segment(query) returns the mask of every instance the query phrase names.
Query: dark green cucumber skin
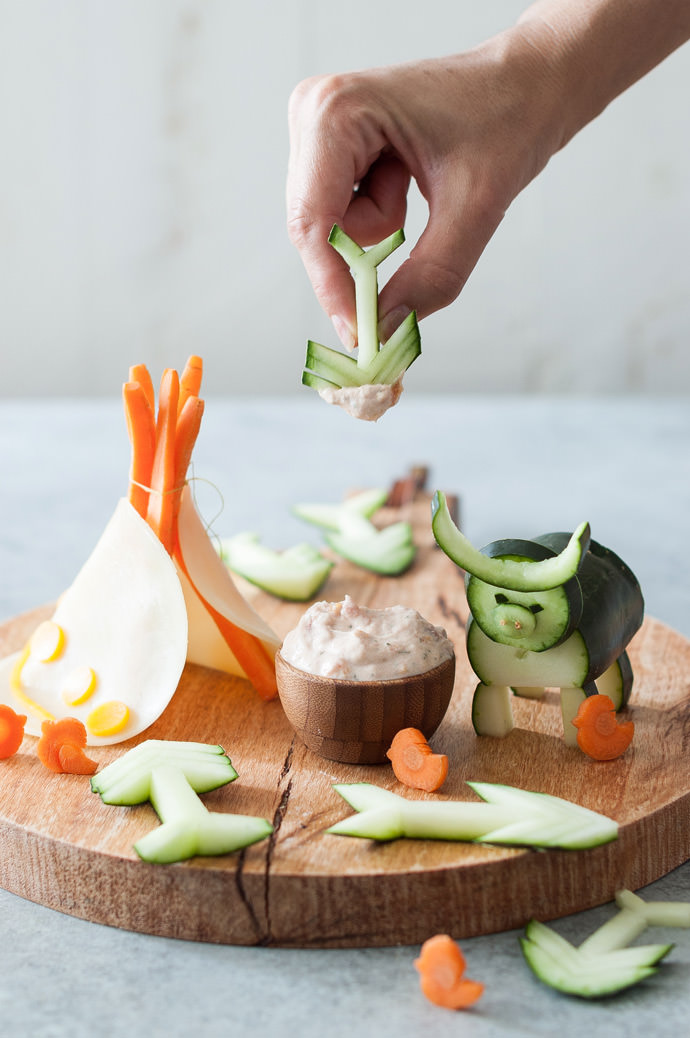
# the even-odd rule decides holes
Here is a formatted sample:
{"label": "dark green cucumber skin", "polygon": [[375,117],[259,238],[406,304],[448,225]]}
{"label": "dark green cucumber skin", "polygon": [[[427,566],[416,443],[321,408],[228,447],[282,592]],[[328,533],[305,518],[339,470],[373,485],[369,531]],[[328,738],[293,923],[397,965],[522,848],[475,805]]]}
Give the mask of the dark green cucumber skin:
{"label": "dark green cucumber skin", "polygon": [[[627,646],[642,624],[644,616],[644,601],[639,582],[628,566],[614,552],[592,539],[577,575],[583,598],[583,611],[577,627],[584,639],[590,658],[590,668],[584,683],[592,682],[623,654]],[[562,531],[534,537],[534,542],[558,553],[567,543],[571,535]]]}
{"label": "dark green cucumber skin", "polygon": [[[559,553],[547,544],[543,544],[537,539],[530,541],[522,539],[505,539],[495,540],[481,549],[481,553],[493,558],[504,556],[520,556],[539,561],[555,556]],[[569,622],[562,635],[550,648],[560,644],[566,640],[578,626],[583,612],[583,596],[577,575],[565,583],[562,588],[566,595],[569,608]],[[472,578],[471,574],[465,574],[466,588]],[[511,592],[506,592],[509,598]]]}

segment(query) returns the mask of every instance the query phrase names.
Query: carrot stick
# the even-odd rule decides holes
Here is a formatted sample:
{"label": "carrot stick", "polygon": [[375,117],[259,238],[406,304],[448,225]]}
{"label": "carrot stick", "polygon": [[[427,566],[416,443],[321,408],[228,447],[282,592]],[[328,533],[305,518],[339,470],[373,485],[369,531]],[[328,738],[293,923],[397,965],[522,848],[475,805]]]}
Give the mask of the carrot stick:
{"label": "carrot stick", "polygon": [[464,1009],[474,1004],[484,991],[484,984],[464,978],[466,963],[461,950],[448,934],[438,934],[424,942],[419,958],[413,963],[420,974],[421,988],[426,997],[435,1004],[451,1009]]}
{"label": "carrot stick", "polygon": [[186,566],[181,552],[178,547],[175,552],[175,559],[209,614],[213,619],[220,633],[254,688],[261,698],[267,701],[277,697],[277,686],[274,661],[259,638],[236,625],[211,605],[197,589]]}
{"label": "carrot stick", "polygon": [[448,759],[446,755],[433,753],[423,733],[414,727],[399,730],[386,754],[391,761],[396,778],[409,787],[432,792],[440,788],[446,779],[448,771]]}
{"label": "carrot stick", "polygon": [[176,531],[177,516],[179,511],[182,489],[185,482],[193,451],[199,431],[204,410],[204,401],[195,396],[190,396],[185,402],[178,415],[175,437],[175,471],[174,482],[175,492],[172,503],[173,511],[173,524]]}
{"label": "carrot stick", "polygon": [[84,749],[87,739],[86,730],[82,722],[72,716],[55,721],[46,720],[42,724],[42,733],[37,746],[38,757],[47,768],[57,773],[92,774],[96,771],[97,763],[86,756]]}
{"label": "carrot stick", "polygon": [[182,373],[180,380],[180,395],[178,407],[180,412],[189,398],[194,396],[198,397],[200,392],[203,370],[203,363],[202,358],[196,355],[191,355],[188,359]]}
{"label": "carrot stick", "polygon": [[129,372],[129,381],[134,382],[139,382],[143,389],[152,411],[155,413],[155,396],[153,382],[147,367],[143,364],[138,364],[130,367]]}
{"label": "carrot stick", "polygon": [[130,502],[142,517],[146,518],[148,507],[149,494],[147,489],[151,484],[156,438],[154,412],[147,395],[145,387],[138,381],[130,381],[123,385],[123,396],[129,436],[132,446],[132,457],[130,469],[130,482],[128,496]]}
{"label": "carrot stick", "polygon": [[151,479],[152,492],[149,497],[147,520],[163,545],[170,554],[173,550],[174,540],[174,520],[173,493],[175,489],[175,436],[179,393],[179,377],[176,369],[166,369],[161,380],[158,413],[156,428],[156,442]]}
{"label": "carrot stick", "polygon": [[614,759],[622,755],[631,743],[634,733],[634,725],[633,721],[617,722],[614,704],[609,696],[598,694],[586,697],[581,704],[572,722],[578,728],[577,741],[580,749],[593,759],[601,761]]}
{"label": "carrot stick", "polygon": [[24,727],[28,718],[24,715],[19,715],[7,705],[0,704],[0,759],[7,759],[16,753],[22,743],[24,735]]}

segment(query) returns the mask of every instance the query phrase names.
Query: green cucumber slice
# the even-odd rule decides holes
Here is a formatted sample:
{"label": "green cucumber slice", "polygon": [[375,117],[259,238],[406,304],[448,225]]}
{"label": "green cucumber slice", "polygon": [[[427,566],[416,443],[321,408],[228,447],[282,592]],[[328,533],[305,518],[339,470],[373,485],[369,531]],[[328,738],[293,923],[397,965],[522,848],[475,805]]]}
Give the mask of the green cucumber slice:
{"label": "green cucumber slice", "polygon": [[406,240],[402,229],[365,251],[358,245],[338,226],[334,225],[327,240],[348,264],[354,280],[357,330],[357,352],[356,357],[308,340],[302,383],[316,389],[356,387],[368,384],[394,384],[421,353],[421,340],[416,314],[411,312],[382,347],[379,342],[378,329],[378,287],[377,266]]}
{"label": "green cucumber slice", "polygon": [[307,601],[316,594],[326,581],[334,564],[311,545],[304,543],[293,546],[280,553],[261,544],[258,534],[251,532],[243,532],[231,538],[221,539],[219,546],[220,556],[229,569],[276,597],[291,601]]}
{"label": "green cucumber slice", "polygon": [[477,686],[472,700],[471,718],[474,729],[477,735],[502,738],[509,734],[514,727],[509,688],[504,685],[486,685],[480,682]]}
{"label": "green cucumber slice", "polygon": [[498,784],[469,782],[470,786],[484,802],[429,800],[409,800],[386,791],[387,797],[367,796],[358,783],[351,798],[347,793],[347,785],[333,787],[359,812],[341,820],[327,830],[330,834],[388,841],[396,838],[431,839],[495,843],[517,846],[552,847],[578,849],[596,846],[617,839],[618,827],[612,820],[564,799]]}
{"label": "green cucumber slice", "polygon": [[627,988],[654,974],[656,970],[654,966],[639,966],[631,965],[627,962],[621,964],[615,962],[605,969],[599,961],[576,969],[568,961],[564,962],[558,955],[554,955],[526,938],[520,938],[520,944],[526,961],[537,977],[550,987],[565,993],[589,999],[611,995]]}
{"label": "green cucumber slice", "polygon": [[388,496],[388,491],[379,487],[362,491],[349,497],[343,502],[339,504],[304,503],[293,506],[292,512],[300,518],[314,525],[331,530],[339,530],[355,516],[369,518],[384,505]]}
{"label": "green cucumber slice", "polygon": [[212,856],[227,854],[265,838],[272,832],[272,827],[266,819],[248,816],[207,811],[179,768],[168,765],[162,765],[153,769],[151,776],[151,802],[163,824],[138,840],[133,848],[142,860],[160,864],[173,863],[199,855]]}
{"label": "green cucumber slice", "polygon": [[479,579],[498,588],[524,592],[544,591],[559,587],[575,576],[588,549],[590,534],[589,524],[584,522],[575,530],[566,546],[558,555],[539,561],[518,562],[510,559],[490,558],[474,548],[453,522],[444,493],[437,491],[432,499],[432,531],[437,542],[444,552],[459,566]]}
{"label": "green cucumber slice", "polygon": [[355,358],[351,356],[309,340],[307,348],[305,367],[338,387],[349,386],[360,386],[369,381],[358,366]]}
{"label": "green cucumber slice", "polygon": [[208,792],[235,780],[238,774],[221,746],[200,743],[159,740],[146,740],[133,748],[92,777],[90,783],[92,791],[99,794],[105,804],[127,806],[143,803],[149,800],[151,795],[151,774],[154,768],[167,764],[180,770],[188,783],[196,793]]}
{"label": "green cucumber slice", "polygon": [[382,575],[398,575],[409,567],[415,559],[416,550],[412,537],[412,529],[409,523],[402,521],[379,530],[371,525],[368,531],[345,530],[327,534],[325,538],[327,543],[336,553],[361,567]]}

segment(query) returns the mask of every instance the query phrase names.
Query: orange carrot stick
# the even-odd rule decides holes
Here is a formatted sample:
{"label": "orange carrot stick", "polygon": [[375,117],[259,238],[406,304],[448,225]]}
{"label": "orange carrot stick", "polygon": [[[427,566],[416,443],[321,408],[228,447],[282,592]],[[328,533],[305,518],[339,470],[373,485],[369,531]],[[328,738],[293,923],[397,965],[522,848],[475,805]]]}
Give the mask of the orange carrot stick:
{"label": "orange carrot stick", "polygon": [[140,382],[129,381],[123,385],[123,395],[128,431],[132,447],[132,456],[130,470],[129,500],[142,517],[146,518],[148,507],[149,494],[146,488],[151,486],[152,472],[156,439],[154,412],[145,389]]}
{"label": "orange carrot stick", "polygon": [[191,396],[185,402],[178,415],[175,438],[175,473],[174,480],[175,492],[172,503],[173,511],[173,524],[176,531],[177,516],[179,511],[182,489],[185,483],[193,451],[199,431],[204,411],[204,401],[195,396]]}
{"label": "orange carrot stick", "polygon": [[609,696],[598,694],[586,697],[581,704],[572,722],[578,728],[577,741],[581,750],[594,759],[602,761],[615,759],[623,754],[631,743],[634,733],[634,725],[633,721],[617,722],[614,703]]}
{"label": "orange carrot stick", "polygon": [[87,739],[86,730],[82,722],[75,718],[69,717],[53,721],[47,720],[42,723],[42,733],[37,746],[37,753],[42,763],[49,769],[57,773],[94,774],[97,768],[97,763],[86,756],[84,749]]}
{"label": "orange carrot stick", "polygon": [[211,605],[197,589],[184,562],[182,554],[179,549],[175,551],[175,559],[209,614],[213,619],[219,631],[260,698],[269,701],[277,696],[277,685],[275,671],[275,661],[271,658],[262,641],[256,636],[236,625]]}
{"label": "orange carrot stick", "polygon": [[463,1009],[472,1006],[484,992],[484,984],[464,978],[466,963],[461,950],[448,934],[438,934],[426,941],[422,946],[419,958],[413,963],[420,974],[421,988],[426,997],[435,1004],[451,1009]]}
{"label": "orange carrot stick", "polygon": [[0,704],[0,759],[7,759],[16,753],[22,743],[24,735],[24,727],[28,717],[18,714],[7,705]]}
{"label": "orange carrot stick", "polygon": [[155,415],[155,395],[153,383],[151,376],[147,368],[144,364],[138,364],[130,367],[129,372],[129,381],[134,382],[139,382],[143,389],[152,411]]}
{"label": "orange carrot stick", "polygon": [[448,771],[448,759],[446,755],[433,753],[423,733],[416,728],[410,727],[397,732],[386,755],[391,761],[396,778],[409,787],[432,792],[440,788],[446,779]]}
{"label": "orange carrot stick", "polygon": [[173,493],[175,489],[175,446],[177,413],[179,394],[179,377],[176,369],[165,369],[161,381],[156,429],[156,443],[151,480],[152,492],[149,497],[147,520],[167,551],[171,554],[174,544],[174,518]]}
{"label": "orange carrot stick", "polygon": [[203,363],[202,358],[196,355],[191,355],[188,359],[182,373],[180,380],[180,395],[178,407],[180,412],[189,398],[194,396],[198,397],[200,393],[203,370]]}

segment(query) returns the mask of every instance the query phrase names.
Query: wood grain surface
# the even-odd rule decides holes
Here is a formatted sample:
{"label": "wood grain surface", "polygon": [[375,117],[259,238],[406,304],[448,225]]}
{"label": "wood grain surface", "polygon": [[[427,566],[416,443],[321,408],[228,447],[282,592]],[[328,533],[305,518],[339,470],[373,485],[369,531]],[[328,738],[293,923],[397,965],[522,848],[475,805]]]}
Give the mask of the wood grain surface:
{"label": "wood grain surface", "polygon": [[[372,781],[406,795],[423,797],[396,784],[391,767],[336,764],[312,753],[293,732],[278,701],[263,703],[247,682],[188,665],[172,702],[154,726],[132,743],[90,750],[102,766],[145,738],[189,739],[223,744],[239,774],[238,781],[203,797],[208,809],[261,815],[274,822],[274,836],[237,854],[164,866],[141,863],[132,849],[133,842],[159,823],[150,804],[127,808],[105,806],[84,777],[51,774],[37,761],[35,739],[27,736],[18,754],[0,764],[0,886],[25,898],[89,920],[145,933],[229,944],[323,947],[417,944],[439,930],[460,938],[518,927],[534,916],[544,921],[605,902],[622,886],[637,890],[690,858],[690,641],[649,617],[629,648],[636,680],[628,713],[637,726],[633,746],[620,760],[596,763],[563,743],[557,694],[548,692],[543,702],[515,699],[516,729],[505,739],[476,738],[470,723],[470,702],[476,681],[464,653],[464,625],[467,615],[462,575],[431,541],[428,498],[422,493],[412,502],[382,513],[383,522],[406,517],[413,521],[419,552],[414,566],[400,578],[379,578],[339,561],[320,597],[340,601],[347,592],[362,606],[410,605],[447,630],[458,656],[451,706],[431,745],[449,756],[449,777],[440,795],[445,798],[476,800],[466,781],[503,782],[564,797],[613,817],[621,826],[618,841],[585,851],[536,851],[434,841],[401,840],[385,844],[325,834],[324,829],[351,811],[331,787],[334,782]],[[285,604],[238,581],[256,607],[282,638],[295,624],[306,606]],[[38,621],[52,611],[47,606],[0,626],[0,658],[21,646]]]}

